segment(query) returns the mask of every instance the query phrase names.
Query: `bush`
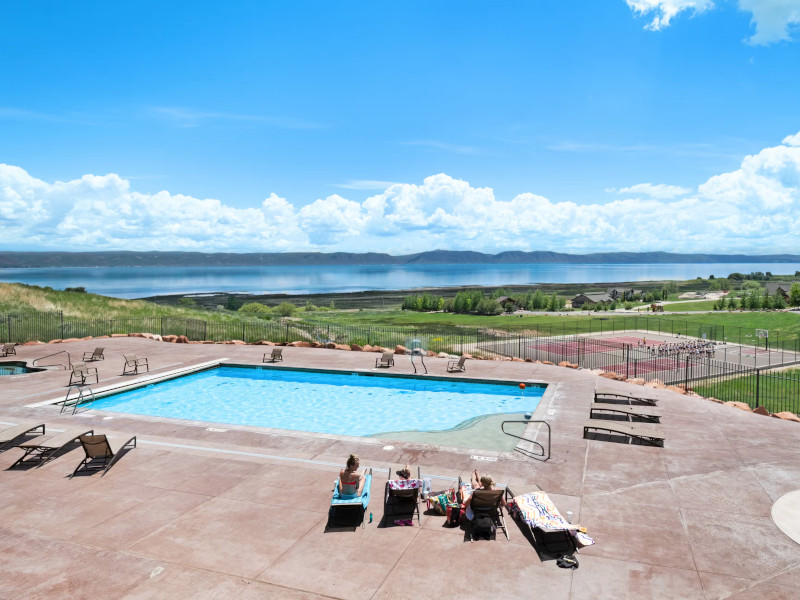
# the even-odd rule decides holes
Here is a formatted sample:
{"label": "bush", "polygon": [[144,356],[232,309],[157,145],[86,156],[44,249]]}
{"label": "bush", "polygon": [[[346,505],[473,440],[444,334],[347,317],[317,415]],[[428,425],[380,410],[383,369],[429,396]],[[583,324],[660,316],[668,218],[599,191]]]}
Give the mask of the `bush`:
{"label": "bush", "polygon": [[260,303],[254,302],[245,304],[239,308],[237,312],[259,316],[261,317],[266,316],[272,316],[272,310],[270,307]]}
{"label": "bush", "polygon": [[67,287],[63,290],[66,292],[83,293],[87,293],[86,288],[82,286],[79,286],[75,287]]}
{"label": "bush", "polygon": [[275,307],[274,312],[275,312],[283,317],[289,317],[293,315],[297,307],[293,304],[289,302],[283,302]]}
{"label": "bush", "polygon": [[191,298],[186,297],[182,297],[177,300],[177,305],[190,307],[196,305],[196,302]]}

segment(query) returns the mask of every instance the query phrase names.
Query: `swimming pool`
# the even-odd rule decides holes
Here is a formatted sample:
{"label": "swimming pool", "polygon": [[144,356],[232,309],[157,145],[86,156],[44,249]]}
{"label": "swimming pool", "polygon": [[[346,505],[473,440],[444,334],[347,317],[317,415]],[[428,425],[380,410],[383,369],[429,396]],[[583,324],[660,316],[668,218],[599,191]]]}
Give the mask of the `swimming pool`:
{"label": "swimming pool", "polygon": [[533,412],[544,392],[544,387],[528,386],[523,390],[515,383],[471,383],[447,379],[394,377],[257,367],[222,366],[99,399],[92,404],[91,409],[135,414],[343,435],[364,436],[399,430],[435,431],[452,429],[477,416],[502,413]]}
{"label": "swimming pool", "polygon": [[21,361],[7,361],[5,362],[0,362],[0,376],[13,375],[43,371],[46,369],[28,367],[26,363]]}

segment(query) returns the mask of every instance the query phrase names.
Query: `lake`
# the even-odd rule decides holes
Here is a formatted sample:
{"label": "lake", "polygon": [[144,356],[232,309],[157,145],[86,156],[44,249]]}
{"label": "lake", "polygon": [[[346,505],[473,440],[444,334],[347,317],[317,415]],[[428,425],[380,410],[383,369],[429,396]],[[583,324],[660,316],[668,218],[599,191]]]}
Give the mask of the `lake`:
{"label": "lake", "polygon": [[683,280],[709,276],[724,277],[733,272],[748,273],[758,271],[792,275],[800,268],[798,263],[699,263],[691,264],[476,264],[376,265],[245,267],[148,267],[0,269],[0,281],[64,288],[82,286],[92,293],[122,298],[137,298],[157,295],[218,292],[266,294],[292,294],[335,293],[380,290],[394,290],[433,287],[529,285],[540,283],[591,283],[660,280]]}

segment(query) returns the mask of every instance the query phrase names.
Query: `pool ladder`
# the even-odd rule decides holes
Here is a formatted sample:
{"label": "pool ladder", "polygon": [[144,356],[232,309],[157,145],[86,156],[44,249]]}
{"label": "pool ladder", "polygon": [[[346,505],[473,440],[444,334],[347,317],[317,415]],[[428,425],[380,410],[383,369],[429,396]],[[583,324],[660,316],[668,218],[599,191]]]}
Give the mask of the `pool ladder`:
{"label": "pool ladder", "polygon": [[[528,457],[543,461],[547,461],[551,456],[551,429],[548,422],[541,420],[533,420],[528,419],[524,420],[506,420],[501,422],[501,431],[505,434],[536,446],[541,449],[541,453],[534,452],[533,450],[517,446],[515,450]],[[505,430],[505,423],[537,423],[545,425],[547,429],[547,447],[535,440],[523,437],[509,432]]]}
{"label": "pool ladder", "polygon": [[[82,403],[93,403],[96,399],[93,391],[89,385],[82,386],[80,385],[69,385],[65,400],[60,404],[62,404],[60,413],[66,412],[68,406],[72,406],[73,410],[72,415],[76,413],[78,406]],[[70,400],[70,395],[73,389],[77,390],[78,395],[71,399]]]}

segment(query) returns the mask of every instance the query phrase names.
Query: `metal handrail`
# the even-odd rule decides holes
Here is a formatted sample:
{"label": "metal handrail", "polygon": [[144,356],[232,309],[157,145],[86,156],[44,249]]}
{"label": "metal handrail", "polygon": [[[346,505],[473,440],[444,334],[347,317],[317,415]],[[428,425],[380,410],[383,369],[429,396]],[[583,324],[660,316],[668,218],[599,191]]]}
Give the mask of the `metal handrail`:
{"label": "metal handrail", "polygon": [[[531,458],[538,460],[547,461],[551,456],[551,429],[548,422],[541,420],[506,420],[501,423],[501,431],[505,434],[510,436],[536,445],[542,450],[542,454],[537,454],[533,452],[518,448],[514,448],[519,452]],[[543,424],[547,427],[548,431],[547,448],[537,441],[514,434],[506,431],[504,427],[506,423],[538,423]]]}
{"label": "metal handrail", "polygon": [[[71,357],[68,351],[61,351],[35,359],[32,363],[32,366],[36,366],[37,362],[57,355],[62,353],[67,354],[68,360],[68,364],[65,368],[65,370],[72,367]],[[57,366],[55,365],[45,365],[48,366]],[[58,366],[64,366],[59,364]]]}
{"label": "metal handrail", "polygon": [[424,355],[423,350],[419,349],[414,349],[410,356],[410,361],[414,370],[415,375],[417,372],[416,364],[415,364],[414,359],[415,355],[420,357],[421,364],[424,369],[425,374],[429,373],[428,372],[427,367],[424,362]]}
{"label": "metal handrail", "polygon": [[[90,386],[86,385],[85,386],[79,385],[70,385],[68,388],[67,394],[64,401],[62,402],[61,413],[65,411],[68,406],[73,406],[73,416],[76,412],[78,407],[82,402],[91,403],[96,400],[94,393]],[[71,402],[69,397],[72,389],[76,389],[78,391],[78,395]],[[85,391],[87,390],[92,399],[88,401]]]}

